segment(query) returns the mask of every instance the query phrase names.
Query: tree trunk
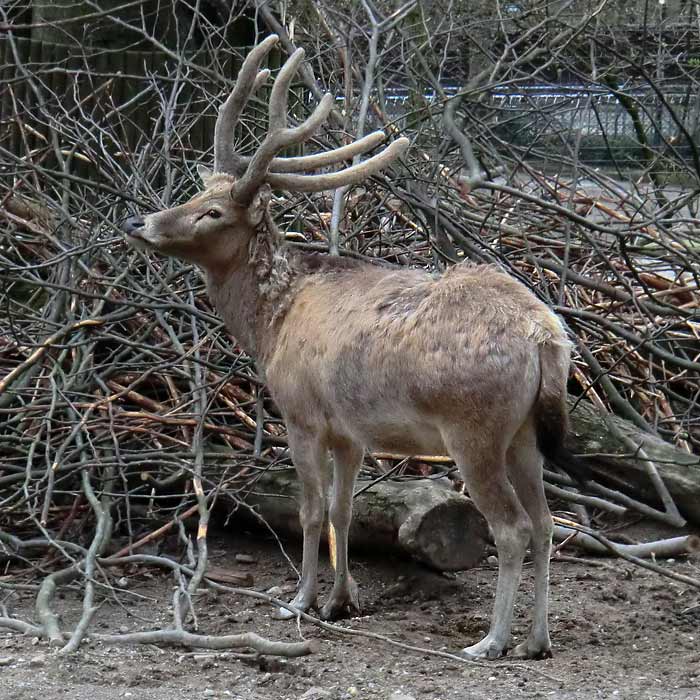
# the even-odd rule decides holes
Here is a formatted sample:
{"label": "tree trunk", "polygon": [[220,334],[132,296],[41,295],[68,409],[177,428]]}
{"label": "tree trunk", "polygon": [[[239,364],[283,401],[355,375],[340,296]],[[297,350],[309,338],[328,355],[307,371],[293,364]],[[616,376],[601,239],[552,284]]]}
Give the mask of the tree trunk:
{"label": "tree trunk", "polygon": [[[486,523],[470,499],[454,491],[447,479],[418,479],[403,482],[387,481],[380,482],[355,497],[353,519],[350,531],[350,544],[354,547],[366,547],[376,551],[387,550],[407,554],[430,567],[443,571],[453,571],[471,568],[481,560],[488,536]],[[257,482],[255,491],[246,498],[247,503],[255,507],[260,516],[275,530],[301,536],[298,511],[301,491],[300,485],[293,470],[289,470],[269,472]],[[325,538],[328,527],[323,528]]]}
{"label": "tree trunk", "polygon": [[[612,416],[606,420],[613,425],[613,430],[593,405],[585,401],[580,401],[571,412],[571,429],[567,443],[570,450],[577,454],[588,455],[587,460],[601,480],[608,478],[618,481],[612,486],[628,495],[653,504],[659,504],[659,499],[646,473],[642,460],[635,458],[634,449],[619,438],[616,431],[631,439],[637,448],[642,447],[646,454],[656,467],[681,513],[691,522],[700,525],[700,460],[698,456],[687,453],[652,435],[643,432],[628,421]],[[619,485],[620,479],[625,485]]]}

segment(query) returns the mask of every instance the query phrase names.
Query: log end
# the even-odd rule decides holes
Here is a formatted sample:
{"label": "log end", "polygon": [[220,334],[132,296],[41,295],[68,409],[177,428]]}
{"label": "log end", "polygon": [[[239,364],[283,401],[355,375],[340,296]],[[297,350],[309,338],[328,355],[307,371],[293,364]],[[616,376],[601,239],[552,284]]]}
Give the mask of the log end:
{"label": "log end", "polygon": [[399,529],[398,538],[401,546],[420,562],[440,571],[457,571],[472,568],[478,564],[483,557],[488,537],[488,529],[485,521],[470,499],[454,493],[454,498],[450,498],[426,510],[414,512],[404,521]]}

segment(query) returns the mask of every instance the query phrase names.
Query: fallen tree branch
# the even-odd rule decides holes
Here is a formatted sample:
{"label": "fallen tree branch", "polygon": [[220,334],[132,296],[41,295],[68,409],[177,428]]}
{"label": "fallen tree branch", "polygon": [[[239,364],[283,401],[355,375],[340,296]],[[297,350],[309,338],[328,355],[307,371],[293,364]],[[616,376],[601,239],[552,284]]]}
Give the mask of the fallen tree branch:
{"label": "fallen tree branch", "polygon": [[[645,514],[679,527],[687,519],[700,525],[700,459],[654,436],[639,430],[629,422],[612,415],[606,415],[585,400],[572,401],[571,422],[572,427],[567,440],[567,445],[574,454],[583,457],[592,470],[592,478],[601,479],[612,478],[618,491],[623,483],[626,496],[638,496],[651,503],[663,501],[670,506],[666,512],[657,509],[653,514],[647,504]],[[601,491],[614,499],[614,491]],[[635,507],[633,501],[627,501],[624,505]]]}
{"label": "fallen tree branch", "polygon": [[[354,513],[350,531],[350,542],[356,547],[381,548],[385,551],[396,551],[409,556],[435,569],[445,571],[464,570],[474,566],[481,560],[488,535],[485,521],[470,499],[455,491],[451,481],[444,479],[421,479],[375,481],[368,490],[360,483],[354,503]],[[292,469],[266,471],[256,482],[245,500],[269,526],[282,532],[300,535],[299,508],[301,485]],[[241,509],[240,514],[248,518],[248,511]]]}
{"label": "fallen tree branch", "polygon": [[168,644],[179,645],[194,648],[202,648],[216,650],[236,648],[251,648],[261,654],[289,657],[296,657],[308,655],[317,650],[317,644],[312,640],[296,642],[271,641],[251,632],[232,635],[217,636],[196,634],[181,630],[156,630],[115,635],[92,633],[92,638],[106,643],[121,644],[135,643],[142,644]]}
{"label": "fallen tree branch", "polygon": [[602,555],[618,555],[621,551],[636,558],[669,558],[686,555],[700,551],[700,537],[693,535],[689,535],[636,544],[614,543],[614,551],[602,543],[598,538],[580,531],[572,535],[571,526],[555,525],[554,536],[555,541],[564,541],[568,544],[580,547],[590,553]]}
{"label": "fallen tree branch", "polygon": [[[671,571],[668,569],[652,563],[621,549],[619,545],[592,529],[567,521],[555,517],[555,524],[564,528],[587,535],[599,543],[613,554],[625,560],[652,571],[666,577],[686,584],[696,589],[700,590],[700,579],[696,579],[688,576]],[[697,545],[697,538],[691,542],[691,547],[695,548]]]}

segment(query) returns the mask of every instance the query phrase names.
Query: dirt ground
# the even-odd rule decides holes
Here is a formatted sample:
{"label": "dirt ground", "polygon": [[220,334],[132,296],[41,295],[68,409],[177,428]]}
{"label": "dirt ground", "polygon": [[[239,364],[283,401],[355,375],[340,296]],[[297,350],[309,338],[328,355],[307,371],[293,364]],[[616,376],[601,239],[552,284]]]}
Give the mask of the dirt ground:
{"label": "dirt ground", "polygon": [[[380,641],[326,632],[302,622],[301,635],[318,640],[319,651],[309,656],[289,660],[270,658],[246,661],[224,654],[151,646],[107,646],[93,639],[71,658],[60,657],[44,643],[0,630],[0,700],[79,700],[215,698],[242,700],[345,700],[371,698],[399,700],[559,698],[570,699],[700,699],[700,611],[698,591],[625,563],[607,560],[607,567],[558,561],[552,563],[551,622],[554,657],[546,661],[510,662],[506,659],[482,666],[403,650]],[[340,623],[353,628],[381,633],[401,642],[428,649],[455,652],[476,640],[487,627],[495,583],[495,569],[489,565],[450,577],[430,573],[404,560],[353,553],[352,568],[360,585],[364,616]],[[117,633],[168,626],[172,579],[157,570],[124,570],[129,592],[105,600],[94,625],[97,632]],[[271,619],[270,608],[246,597],[208,593],[199,598],[197,608],[200,632],[218,634],[253,631],[272,639],[299,640],[297,624]],[[255,589],[264,591],[279,585],[291,591],[296,577],[276,544],[258,537],[218,535],[210,539],[211,565],[251,572]],[[514,639],[522,638],[527,628],[532,582],[531,568],[526,567],[515,619]],[[65,625],[73,625],[81,601],[69,590],[56,601]],[[695,576],[700,575],[700,561],[664,562],[664,566]],[[32,599],[27,595],[12,606],[17,617],[30,618]],[[328,591],[331,577],[326,560],[322,574],[322,592]],[[286,551],[298,563],[300,551],[291,544]],[[235,555],[249,555],[253,562],[242,564]]]}

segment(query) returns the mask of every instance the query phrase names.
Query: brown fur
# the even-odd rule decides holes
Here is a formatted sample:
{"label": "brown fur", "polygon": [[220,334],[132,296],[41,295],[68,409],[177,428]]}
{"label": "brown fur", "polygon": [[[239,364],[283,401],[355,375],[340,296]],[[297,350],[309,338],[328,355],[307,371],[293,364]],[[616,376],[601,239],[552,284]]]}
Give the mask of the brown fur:
{"label": "brown fur", "polygon": [[[304,54],[297,49],[279,73],[270,94],[270,129],[253,158],[242,158],[229,138],[246,102],[269,75],[259,65],[278,38],[272,35],[253,48],[243,63],[233,91],[221,107],[215,130],[215,168],[224,172],[203,175],[206,190],[181,206],[123,223],[132,243],[195,262],[206,270],[209,294],[231,333],[254,356],[287,423],[289,447],[302,487],[300,518],[304,534],[302,577],[292,608],[306,610],[316,605],[318,548],[326,510],[336,535],[336,574],[333,589],[320,614],[328,619],[358,607],[357,589],[349,573],[347,551],[354,482],[367,447],[404,454],[449,452],[459,467],[469,493],[491,526],[500,559],[491,628],[485,638],[463,651],[471,657],[497,658],[508,650],[514,604],[525,550],[530,542],[534,568],[535,594],[532,631],[513,653],[528,658],[550,655],[547,615],[549,560],[552,524],[542,482],[542,453],[557,452],[566,429],[565,395],[570,348],[558,319],[522,285],[494,267],[457,265],[442,276],[293,251],[285,247],[269,213],[270,185],[297,191],[321,191],[355,183],[385,168],[408,148],[408,139],[397,139],[370,158],[331,173],[304,176],[298,173],[336,164],[376,147],[385,138],[381,131],[330,152],[288,159],[275,157],[284,147],[307,140],[332,108],[333,97],[325,95],[310,117],[294,128],[286,128],[286,93]],[[327,466],[329,452],[333,458],[332,487]]]}
{"label": "brown fur", "polygon": [[[299,387],[314,387],[314,425],[322,424],[330,439],[336,434],[350,437],[373,449],[405,452],[397,442],[412,440],[416,452],[445,453],[444,443],[438,438],[440,423],[457,412],[473,414],[481,425],[489,418],[500,423],[501,401],[528,373],[532,379],[528,405],[534,404],[539,387],[538,345],[563,342],[563,332],[549,310],[516,281],[491,267],[459,265],[438,279],[422,272],[358,265],[297,276],[294,299],[283,321],[261,350],[267,380],[285,415],[309,414],[307,398]],[[406,434],[406,429],[394,424],[393,413],[412,411],[411,422],[420,422],[424,436]],[[386,433],[403,435],[400,441],[386,441]]]}
{"label": "brown fur", "polygon": [[[547,622],[548,570],[552,525],[542,483],[542,453],[557,452],[566,429],[565,395],[570,347],[558,319],[522,285],[494,267],[457,265],[442,276],[302,252],[285,247],[269,213],[270,186],[299,191],[321,191],[355,183],[389,166],[409,147],[408,139],[398,138],[371,157],[335,171],[312,175],[300,173],[348,161],[386,141],[381,131],[332,151],[295,158],[276,157],[287,147],[307,140],[328,115],[334,99],[326,94],[308,118],[293,128],[286,127],[287,91],[304,55],[297,49],[280,70],[270,92],[269,129],[254,157],[244,158],[229,139],[248,99],[270,74],[259,66],[278,38],[272,34],[251,50],[242,65],[233,91],[221,107],[215,128],[214,159],[217,173],[203,175],[205,190],[180,207],[124,222],[132,243],[197,263],[206,270],[209,295],[237,342],[254,356],[287,423],[290,451],[304,491],[300,511],[304,540],[301,584],[291,606],[305,611],[316,604],[319,539],[327,510],[336,534],[336,575],[333,589],[320,614],[329,618],[358,607],[356,587],[348,571],[347,551],[354,482],[366,448],[402,453],[448,453],[455,459],[471,497],[490,524],[499,554],[499,572],[491,629],[484,639],[464,650],[469,656],[493,658],[505,653],[509,645],[513,605],[526,546],[530,540],[536,581],[532,631],[514,653],[533,658],[551,653]],[[333,456],[332,485],[327,466],[328,454]]]}
{"label": "brown fur", "polygon": [[[524,550],[531,535],[537,584],[533,630],[515,652],[522,657],[548,655],[550,646],[547,628],[547,578],[551,522],[542,485],[542,455],[557,452],[566,430],[566,382],[570,346],[558,318],[520,283],[495,267],[459,264],[440,276],[286,248],[268,213],[269,192],[263,187],[249,208],[238,205],[227,195],[236,179],[220,174],[209,180],[207,190],[180,207],[149,216],[133,237],[146,246],[199,263],[207,272],[209,294],[233,336],[255,358],[288,425],[290,449],[305,492],[300,515],[305,535],[301,588],[292,604],[304,610],[315,604],[318,543],[328,501],[327,452],[334,456],[333,492],[330,497],[330,515],[338,540],[338,569],[335,586],[322,615],[332,617],[357,604],[355,587],[347,569],[347,532],[352,502],[352,486],[365,448],[404,454],[450,453],[460,468],[471,496],[490,523],[499,552],[500,569],[492,629],[484,640],[464,650],[470,655],[490,658],[503,654],[508,644],[513,601]],[[220,214],[216,219],[202,215],[214,206]]]}

